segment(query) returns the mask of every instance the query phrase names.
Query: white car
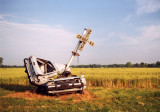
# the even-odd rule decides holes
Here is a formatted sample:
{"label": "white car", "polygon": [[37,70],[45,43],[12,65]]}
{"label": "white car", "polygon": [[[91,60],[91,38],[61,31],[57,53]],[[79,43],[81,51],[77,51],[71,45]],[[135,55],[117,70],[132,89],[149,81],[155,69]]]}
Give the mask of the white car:
{"label": "white car", "polygon": [[[71,74],[70,69],[66,69],[69,71],[65,71],[65,65],[63,64],[59,64],[51,63],[50,61],[38,58],[37,58],[34,56],[30,56],[29,58],[25,58],[24,61],[25,66],[26,70],[26,72],[28,75],[29,80],[31,84],[38,87],[37,91],[39,91],[43,90],[53,94],[64,92],[68,92],[75,91],[82,93],[83,93],[83,91],[86,87],[86,81],[83,75],[80,77]],[[56,79],[53,78],[53,76],[55,76],[58,75]]]}

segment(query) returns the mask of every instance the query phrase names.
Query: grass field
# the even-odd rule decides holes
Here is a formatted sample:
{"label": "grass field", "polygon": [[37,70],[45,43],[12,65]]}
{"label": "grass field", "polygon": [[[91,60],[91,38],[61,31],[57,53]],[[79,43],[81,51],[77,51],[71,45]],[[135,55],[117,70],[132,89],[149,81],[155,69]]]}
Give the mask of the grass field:
{"label": "grass field", "polygon": [[49,96],[35,93],[36,87],[31,86],[28,80],[27,75],[24,71],[24,68],[0,68],[0,111],[17,111],[36,111],[34,112],[49,111],[54,112],[61,111],[65,112],[90,111],[119,112],[123,111],[142,112],[146,111],[147,112],[156,112],[160,111],[160,68],[71,68],[73,74],[81,75],[81,74],[85,75],[87,82],[87,89],[83,95],[79,94],[72,94],[56,96]]}

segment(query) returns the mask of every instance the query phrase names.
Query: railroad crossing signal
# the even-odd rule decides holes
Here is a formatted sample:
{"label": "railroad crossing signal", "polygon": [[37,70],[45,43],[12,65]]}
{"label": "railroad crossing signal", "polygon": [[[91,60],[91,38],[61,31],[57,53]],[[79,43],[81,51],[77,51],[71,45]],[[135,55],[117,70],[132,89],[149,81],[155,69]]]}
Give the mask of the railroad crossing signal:
{"label": "railroad crossing signal", "polygon": [[85,29],[86,31],[86,33],[82,35],[78,34],[76,36],[81,42],[79,49],[81,52],[82,50],[83,49],[85,44],[87,43],[93,47],[94,47],[95,43],[89,40],[89,36],[91,35],[92,30],[90,29]]}

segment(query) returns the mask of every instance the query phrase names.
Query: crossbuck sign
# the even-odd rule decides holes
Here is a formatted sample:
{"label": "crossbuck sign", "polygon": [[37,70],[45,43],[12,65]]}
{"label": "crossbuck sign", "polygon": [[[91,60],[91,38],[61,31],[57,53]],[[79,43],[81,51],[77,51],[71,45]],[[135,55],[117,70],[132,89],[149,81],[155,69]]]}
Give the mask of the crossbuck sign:
{"label": "crossbuck sign", "polygon": [[95,44],[95,43],[89,40],[89,36],[91,35],[92,30],[90,29],[86,29],[86,33],[82,35],[78,34],[77,33],[76,38],[78,38],[81,42],[79,49],[81,52],[82,50],[83,49],[85,44],[87,43],[92,46],[96,45]]}
{"label": "crossbuck sign", "polygon": [[84,47],[86,43],[87,43],[92,46],[96,45],[95,44],[95,43],[89,40],[89,36],[91,35],[92,30],[90,29],[84,29],[84,31],[82,35],[78,34],[77,33],[76,38],[80,39],[79,40],[77,45],[74,51],[72,51],[72,55],[65,69],[66,70],[68,70],[69,66],[70,68],[71,62],[72,62],[74,57],[77,56],[81,56],[78,54],[78,50],[82,51],[82,50]]}

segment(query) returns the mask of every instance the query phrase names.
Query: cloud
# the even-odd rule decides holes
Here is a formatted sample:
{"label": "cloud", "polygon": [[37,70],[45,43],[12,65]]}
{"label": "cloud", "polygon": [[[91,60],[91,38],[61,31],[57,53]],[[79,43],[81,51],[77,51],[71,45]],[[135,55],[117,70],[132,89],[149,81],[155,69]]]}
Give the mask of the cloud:
{"label": "cloud", "polygon": [[[104,42],[109,42],[102,47],[100,48],[102,49],[106,46],[108,48],[111,48],[111,51],[107,53],[108,54],[103,56],[110,58],[108,61],[112,60],[111,64],[112,62],[113,64],[113,60],[117,63],[123,63],[129,60],[132,62],[143,62],[141,61],[148,62],[155,62],[160,59],[160,48],[160,24],[156,25],[151,25],[138,28],[136,29],[138,30],[133,29],[134,33],[122,32],[121,33],[113,32],[109,33],[108,36],[109,39]],[[107,51],[110,49],[107,49],[106,53]],[[122,61],[123,59],[123,62],[119,62]],[[111,45],[108,45],[109,44]]]}
{"label": "cloud", "polygon": [[4,20],[8,18],[16,18],[18,17],[8,14],[0,14],[0,20]]}
{"label": "cloud", "polygon": [[36,44],[38,39],[40,42],[41,43],[47,43],[47,42],[51,44],[52,43],[56,44],[60,43],[64,45],[68,44],[63,40],[69,40],[70,43],[71,39],[72,35],[73,37],[73,33],[67,31],[61,28],[55,28],[47,25],[39,24],[24,24],[9,22],[4,21],[0,21],[0,30],[1,38],[4,40],[8,41],[12,41],[19,42],[20,40],[24,42],[24,41],[30,43],[28,44],[36,42]]}
{"label": "cloud", "polygon": [[136,0],[137,5],[137,9],[136,13],[139,15],[143,14],[144,13],[151,13],[156,12],[160,10],[160,0]]}
{"label": "cloud", "polygon": [[[5,63],[3,64],[17,64],[21,63],[22,64],[21,60],[22,61],[24,57],[32,55],[32,54],[40,56],[47,58],[57,58],[57,61],[63,62],[66,61],[65,58],[62,58],[66,55],[71,56],[70,49],[73,49],[73,45],[77,44],[75,43],[74,42],[75,38],[75,34],[66,30],[60,25],[56,25],[56,27],[48,26],[50,25],[40,24],[24,24],[12,22],[4,21],[0,21],[0,38],[1,44],[0,46],[1,56],[3,56],[5,60],[4,59]],[[15,59],[15,58],[20,58],[16,60]],[[62,27],[57,27],[57,26],[61,26]]]}
{"label": "cloud", "polygon": [[145,39],[149,41],[155,40],[160,38],[160,25],[150,25],[152,26],[147,26],[140,28],[141,33],[142,31],[141,38],[141,39]]}
{"label": "cloud", "polygon": [[0,20],[4,19],[6,16],[8,16],[8,15],[4,15],[0,14]]}
{"label": "cloud", "polygon": [[157,41],[155,40],[160,39],[160,25],[149,25],[151,26],[146,26],[142,27],[137,30],[136,35],[129,35],[126,33],[120,33],[112,32],[108,34],[108,38],[118,38],[119,40],[118,45],[138,45],[143,44],[148,42]]}
{"label": "cloud", "polygon": [[132,20],[130,19],[134,16],[130,14],[128,15],[124,18],[123,22],[128,22],[130,20]]}

